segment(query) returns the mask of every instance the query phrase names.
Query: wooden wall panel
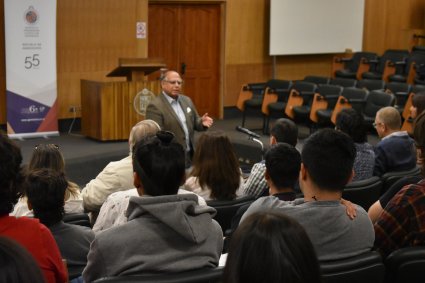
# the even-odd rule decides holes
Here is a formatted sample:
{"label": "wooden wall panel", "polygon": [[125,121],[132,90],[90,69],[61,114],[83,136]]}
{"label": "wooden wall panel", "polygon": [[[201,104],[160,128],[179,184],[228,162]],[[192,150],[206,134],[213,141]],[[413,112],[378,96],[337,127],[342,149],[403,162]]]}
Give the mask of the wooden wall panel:
{"label": "wooden wall panel", "polygon": [[[147,56],[147,41],[135,39],[135,24],[136,20],[147,21],[146,10],[148,0],[128,0],[124,1],[108,0],[58,0],[58,93],[60,110],[59,118],[68,118],[72,114],[67,112],[70,105],[80,105],[80,79],[106,81],[105,75],[117,64],[117,57]],[[223,102],[224,106],[231,106],[235,105],[241,84],[247,82],[264,81],[272,76],[272,59],[268,56],[269,28],[269,0],[227,0],[226,4],[225,73],[224,82],[225,88]],[[366,0],[363,49],[380,53],[389,48],[408,48],[410,35],[416,32],[423,32],[425,28],[425,0]],[[297,79],[309,74],[325,75],[330,73],[331,55],[311,55],[309,56],[283,56],[277,58],[277,78]],[[5,75],[4,56],[0,57],[0,124],[5,124]],[[4,55],[4,31],[3,0],[0,0],[0,51]]]}
{"label": "wooden wall panel", "polygon": [[128,0],[124,1],[108,0],[74,0],[72,1],[58,1],[57,41],[58,73],[59,113],[59,118],[68,118],[73,115],[68,112],[69,106],[74,105],[80,106],[80,79],[103,81],[110,81],[104,76],[117,66],[119,57],[147,57],[147,39],[136,39],[136,22],[141,21],[147,22],[147,0]]}

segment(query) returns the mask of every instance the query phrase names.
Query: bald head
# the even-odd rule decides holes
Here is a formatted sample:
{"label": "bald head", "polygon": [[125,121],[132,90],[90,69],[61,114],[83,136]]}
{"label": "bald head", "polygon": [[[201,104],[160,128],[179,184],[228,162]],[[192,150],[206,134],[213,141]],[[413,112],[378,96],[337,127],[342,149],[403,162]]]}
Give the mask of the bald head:
{"label": "bald head", "polygon": [[133,127],[130,133],[129,138],[129,144],[130,152],[132,152],[132,149],[136,143],[145,137],[148,136],[156,134],[160,129],[160,127],[155,121],[147,119],[139,122],[134,126]]}
{"label": "bald head", "polygon": [[379,110],[376,115],[377,115],[378,120],[391,130],[396,131],[400,130],[401,126],[401,118],[400,114],[396,108],[389,106],[390,107],[385,107]]}

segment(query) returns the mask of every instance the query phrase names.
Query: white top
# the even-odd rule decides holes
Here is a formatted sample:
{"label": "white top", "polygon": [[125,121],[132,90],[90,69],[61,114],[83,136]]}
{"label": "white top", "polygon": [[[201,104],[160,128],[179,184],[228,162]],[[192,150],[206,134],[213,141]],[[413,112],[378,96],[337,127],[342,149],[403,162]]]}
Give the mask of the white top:
{"label": "white top", "polygon": [[[187,178],[185,183],[183,187],[184,187],[184,189],[192,192],[202,197],[206,200],[216,200],[212,198],[211,197],[211,189],[208,187],[203,188],[199,185],[198,178],[199,177],[190,176],[192,177]],[[243,192],[243,188],[244,180],[242,176],[240,178],[240,185],[236,192],[236,196],[238,197],[244,195]]]}
{"label": "white top", "polygon": [[[127,222],[127,218],[126,213],[129,202],[130,197],[135,196],[139,196],[136,188],[134,188],[129,190],[116,192],[110,195],[109,196],[102,206],[96,221],[93,227],[93,231],[96,233],[106,230],[113,227],[118,226]],[[198,205],[206,205],[205,201],[202,197],[198,196]],[[182,189],[178,189],[178,194],[190,194],[193,193]]]}
{"label": "white top", "polygon": [[[66,214],[73,213],[82,213],[84,212],[83,205],[83,201],[81,193],[78,190],[77,195],[72,194],[71,193],[69,198],[65,203],[64,207],[65,211]],[[14,212],[10,213],[10,216],[20,217],[24,216],[29,217],[34,217],[33,211],[29,209],[27,203],[27,198],[25,197],[21,197],[23,198],[20,198],[15,206],[13,211]]]}

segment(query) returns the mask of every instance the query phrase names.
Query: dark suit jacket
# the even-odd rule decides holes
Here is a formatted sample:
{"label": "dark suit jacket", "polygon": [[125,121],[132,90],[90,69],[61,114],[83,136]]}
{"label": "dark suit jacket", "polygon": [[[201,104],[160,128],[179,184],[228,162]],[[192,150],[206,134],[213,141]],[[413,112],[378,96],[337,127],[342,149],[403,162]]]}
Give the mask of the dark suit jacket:
{"label": "dark suit jacket", "polygon": [[[163,130],[174,132],[176,141],[182,145],[186,149],[185,133],[178,117],[163,93],[161,93],[151,101],[147,108],[145,118],[155,120]],[[186,122],[189,134],[191,149],[189,150],[193,150],[194,138],[194,130],[203,131],[208,129],[202,125],[201,117],[198,114],[196,109],[189,97],[180,94],[178,100],[184,113],[186,118]]]}

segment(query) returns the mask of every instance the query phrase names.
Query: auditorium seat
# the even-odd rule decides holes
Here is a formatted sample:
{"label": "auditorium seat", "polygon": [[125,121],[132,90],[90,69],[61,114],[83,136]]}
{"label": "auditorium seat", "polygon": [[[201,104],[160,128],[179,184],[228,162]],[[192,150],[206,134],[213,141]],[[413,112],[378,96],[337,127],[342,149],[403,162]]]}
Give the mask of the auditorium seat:
{"label": "auditorium seat", "polygon": [[242,86],[239,94],[236,106],[242,113],[242,127],[245,127],[246,112],[251,109],[260,111],[263,99],[265,87],[266,87],[266,83],[260,82],[262,83],[249,83]]}
{"label": "auditorium seat", "polygon": [[383,183],[381,179],[377,176],[373,176],[373,177],[363,180],[349,183],[345,186],[342,197],[347,200],[351,201],[351,202],[361,206],[367,211],[372,204],[378,200],[381,192]]}
{"label": "auditorium seat", "polygon": [[402,283],[406,282],[411,283],[421,283],[425,282],[425,246],[417,246],[413,247],[408,247],[397,250],[393,252],[386,258],[385,263],[386,268],[387,272],[386,277],[386,283]]}
{"label": "auditorium seat", "polygon": [[401,68],[393,68],[388,65],[390,65],[400,61],[404,61],[408,57],[409,53],[407,50],[402,50],[390,49],[385,51],[383,55],[377,60],[363,60],[361,64],[368,64],[370,67],[370,71],[362,73],[362,79],[366,79],[381,80],[388,81],[388,76],[392,74],[398,74],[402,71]]}
{"label": "auditorium seat", "polygon": [[[293,86],[290,93],[288,101],[284,110],[285,114],[292,119],[301,119],[304,121],[309,118],[310,109],[312,100],[317,87],[314,83],[302,81],[296,81]],[[295,112],[295,108],[297,108],[297,113]]]}
{"label": "auditorium seat", "polygon": [[223,272],[224,268],[220,267],[215,268],[206,268],[200,269],[181,272],[172,272],[153,274],[142,274],[134,275],[116,276],[98,279],[93,283],[132,283],[136,282],[145,283],[216,283],[220,282]]}
{"label": "auditorium seat", "polygon": [[284,110],[286,106],[292,85],[292,81],[286,80],[272,80],[267,83],[267,85],[262,103],[261,108],[263,115],[263,133],[267,134],[269,130],[269,122],[271,117],[279,118],[284,116]]}
{"label": "auditorium seat", "polygon": [[360,89],[353,87],[344,88],[335,105],[334,109],[331,113],[327,112],[322,113],[318,112],[319,119],[324,120],[322,121],[329,120],[334,124],[336,123],[336,117],[341,110],[345,108],[353,108],[359,113],[361,113],[362,108],[366,100],[368,94],[368,90]]}
{"label": "auditorium seat", "polygon": [[362,113],[364,120],[365,125],[371,129],[375,119],[376,114],[381,108],[389,106],[394,106],[396,99],[394,95],[386,92],[383,90],[374,90],[369,92],[363,110],[362,108]]}
{"label": "auditorium seat", "polygon": [[364,79],[357,81],[356,87],[359,88],[365,89],[369,91],[376,90],[384,90],[385,88],[385,82],[382,80],[377,80]]}
{"label": "auditorium seat", "polygon": [[233,217],[237,211],[240,207],[246,204],[252,203],[256,199],[252,196],[244,196],[238,198],[234,200],[227,201],[217,200],[211,200],[207,201],[207,205],[212,207],[216,209],[217,213],[214,218],[220,225],[223,231],[224,235],[225,231],[231,227],[231,221]]}
{"label": "auditorium seat", "polygon": [[357,80],[353,79],[345,78],[334,78],[336,79],[331,79],[330,84],[332,85],[336,85],[341,86],[345,88],[346,87],[355,87],[357,83]]}
{"label": "auditorium seat", "polygon": [[406,83],[398,82],[390,82],[386,84],[385,89],[386,92],[391,93],[396,97],[396,101],[395,105],[396,109],[398,109],[400,113],[402,113],[407,100],[411,89],[411,85]]}
{"label": "auditorium seat", "polygon": [[402,70],[398,74],[388,75],[388,81],[403,82],[411,84],[414,83],[414,79],[416,76],[416,66],[419,66],[425,64],[425,53],[422,52],[412,51],[404,61],[396,62],[394,63],[394,67],[398,67]]}
{"label": "auditorium seat", "polygon": [[377,60],[377,54],[372,52],[354,52],[351,58],[335,57],[333,58],[332,73],[333,77],[344,78],[356,79],[360,79],[361,73],[359,75],[359,67],[360,63],[363,58],[370,60]]}
{"label": "auditorium seat", "polygon": [[[342,92],[343,88],[341,86],[331,85],[319,85],[315,94],[311,108],[310,119],[313,123],[317,123],[319,125],[323,125],[330,124],[330,120],[331,114],[335,106],[337,100]],[[322,117],[327,117],[330,119],[323,120],[319,119]],[[319,117],[318,113],[322,113]]]}
{"label": "auditorium seat", "polygon": [[395,182],[404,177],[411,176],[420,176],[421,174],[421,168],[417,166],[409,170],[394,172],[388,172],[382,175],[381,178],[383,182],[383,186],[382,188],[381,195],[385,193]]}
{"label": "auditorium seat", "polygon": [[371,251],[364,254],[341,260],[321,262],[322,279],[322,283],[350,283],[369,282],[378,283],[383,282],[385,274],[385,268],[381,257],[379,253],[375,251]]}
{"label": "auditorium seat", "polygon": [[304,77],[303,81],[308,82],[309,82],[313,83],[317,85],[322,84],[329,84],[330,80],[330,78],[326,77],[310,75]]}

